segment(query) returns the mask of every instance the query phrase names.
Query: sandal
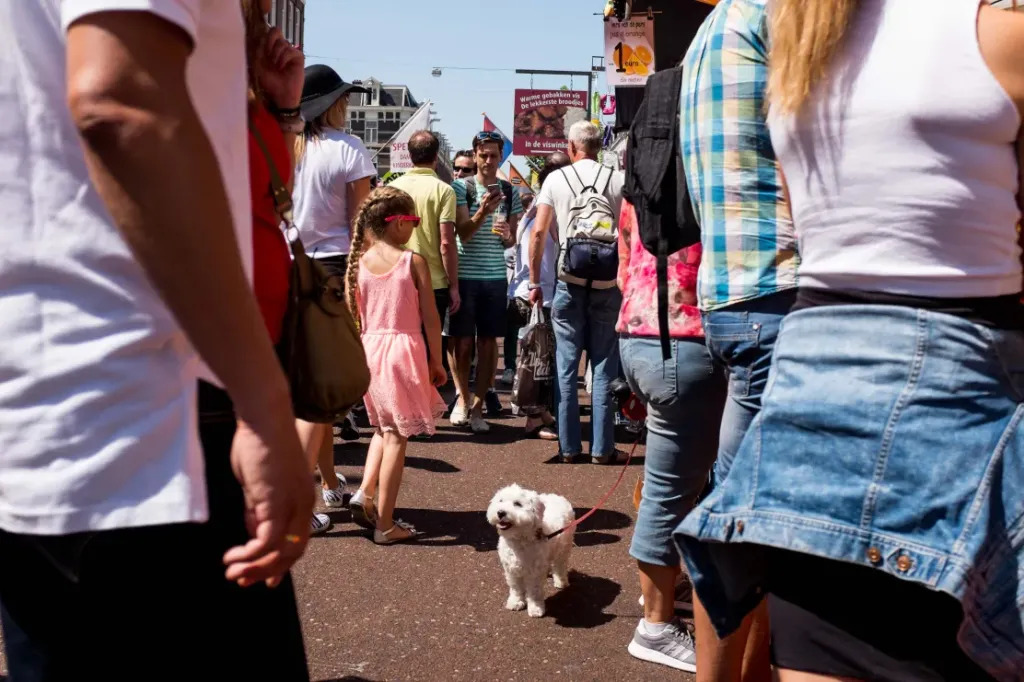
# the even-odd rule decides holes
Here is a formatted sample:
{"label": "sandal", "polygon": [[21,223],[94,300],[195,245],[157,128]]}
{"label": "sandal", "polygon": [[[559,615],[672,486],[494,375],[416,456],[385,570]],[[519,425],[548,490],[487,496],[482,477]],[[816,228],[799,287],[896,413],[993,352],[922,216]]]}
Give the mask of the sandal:
{"label": "sandal", "polygon": [[360,490],[349,500],[349,508],[352,519],[356,524],[368,530],[372,531],[376,530],[377,515],[372,500],[367,500]]}
{"label": "sandal", "polygon": [[554,441],[558,440],[558,434],[550,425],[541,424],[534,428],[526,431],[525,438],[532,439],[538,439],[548,441]]}
{"label": "sandal", "polygon": [[412,525],[395,518],[394,523],[390,529],[386,531],[375,530],[373,539],[376,544],[381,545],[390,545],[417,539],[421,534]]}

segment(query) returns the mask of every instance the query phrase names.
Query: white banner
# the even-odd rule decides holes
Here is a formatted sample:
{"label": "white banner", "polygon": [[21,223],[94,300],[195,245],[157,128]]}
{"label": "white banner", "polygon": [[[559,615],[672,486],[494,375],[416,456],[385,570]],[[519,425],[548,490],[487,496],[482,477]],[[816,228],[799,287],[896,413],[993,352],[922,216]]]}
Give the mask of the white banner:
{"label": "white banner", "polygon": [[414,166],[409,155],[408,144],[409,140],[414,133],[424,130],[429,130],[430,122],[430,102],[426,102],[407,121],[392,138],[390,144],[390,170],[400,172],[411,170]]}
{"label": "white banner", "polygon": [[640,87],[645,85],[649,76],[654,73],[656,68],[654,54],[654,21],[642,16],[636,16],[624,22],[605,21],[605,59],[607,83],[609,87],[635,86]]}

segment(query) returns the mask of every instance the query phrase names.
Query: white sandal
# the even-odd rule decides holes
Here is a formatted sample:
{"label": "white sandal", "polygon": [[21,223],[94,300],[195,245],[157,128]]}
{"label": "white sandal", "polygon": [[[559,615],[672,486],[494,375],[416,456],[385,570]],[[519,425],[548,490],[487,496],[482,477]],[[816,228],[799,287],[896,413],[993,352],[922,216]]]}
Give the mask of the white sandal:
{"label": "white sandal", "polygon": [[[374,542],[379,545],[390,545],[417,539],[421,534],[412,525],[398,519],[395,519],[393,526],[386,531],[374,530]],[[403,537],[393,538],[389,536],[397,530],[402,530],[410,533]]]}

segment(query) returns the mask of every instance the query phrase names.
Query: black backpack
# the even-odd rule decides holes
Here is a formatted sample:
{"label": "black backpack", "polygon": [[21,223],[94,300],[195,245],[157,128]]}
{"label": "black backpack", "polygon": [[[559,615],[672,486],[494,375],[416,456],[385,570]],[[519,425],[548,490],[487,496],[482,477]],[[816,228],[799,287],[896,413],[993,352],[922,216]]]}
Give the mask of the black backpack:
{"label": "black backpack", "polygon": [[668,293],[667,260],[669,255],[699,242],[701,238],[700,227],[694,214],[685,178],[680,147],[680,98],[683,68],[676,67],[655,73],[648,79],[643,101],[631,126],[627,157],[624,195],[633,205],[636,211],[639,238],[647,250],[657,257],[658,311],[663,358],[667,361],[672,356],[668,331]]}

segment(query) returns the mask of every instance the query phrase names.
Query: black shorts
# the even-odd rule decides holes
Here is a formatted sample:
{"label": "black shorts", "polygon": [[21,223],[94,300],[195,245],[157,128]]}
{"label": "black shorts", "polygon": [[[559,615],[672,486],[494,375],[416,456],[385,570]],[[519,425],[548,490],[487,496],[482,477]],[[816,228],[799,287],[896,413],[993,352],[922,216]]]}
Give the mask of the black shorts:
{"label": "black shorts", "polygon": [[230,451],[236,422],[224,393],[207,385],[200,393],[201,405],[207,396],[224,396],[215,407],[221,418],[199,420],[205,460],[210,516],[208,523],[184,523],[58,536],[33,536],[0,532],[0,610],[11,680],[33,681],[95,678],[114,681],[139,679],[182,680],[191,679],[308,680],[302,633],[290,577],[274,590],[261,585],[243,589],[224,579],[223,552],[247,540],[242,491],[231,470]]}
{"label": "black shorts", "polygon": [[442,328],[442,335],[446,335],[446,331],[448,324],[448,313],[451,301],[450,291],[446,288],[434,289],[433,292],[435,302]]}
{"label": "black shorts", "polygon": [[448,323],[445,332],[447,336],[454,337],[503,338],[506,332],[507,302],[508,283],[504,280],[459,280],[459,291],[462,305],[456,314],[448,316]]}
{"label": "black shorts", "polygon": [[781,550],[770,550],[770,609],[772,663],[778,667],[822,675],[886,682],[948,681],[979,682],[993,679],[971,661],[957,644],[957,633],[963,617],[959,603],[951,596],[870,568]]}

